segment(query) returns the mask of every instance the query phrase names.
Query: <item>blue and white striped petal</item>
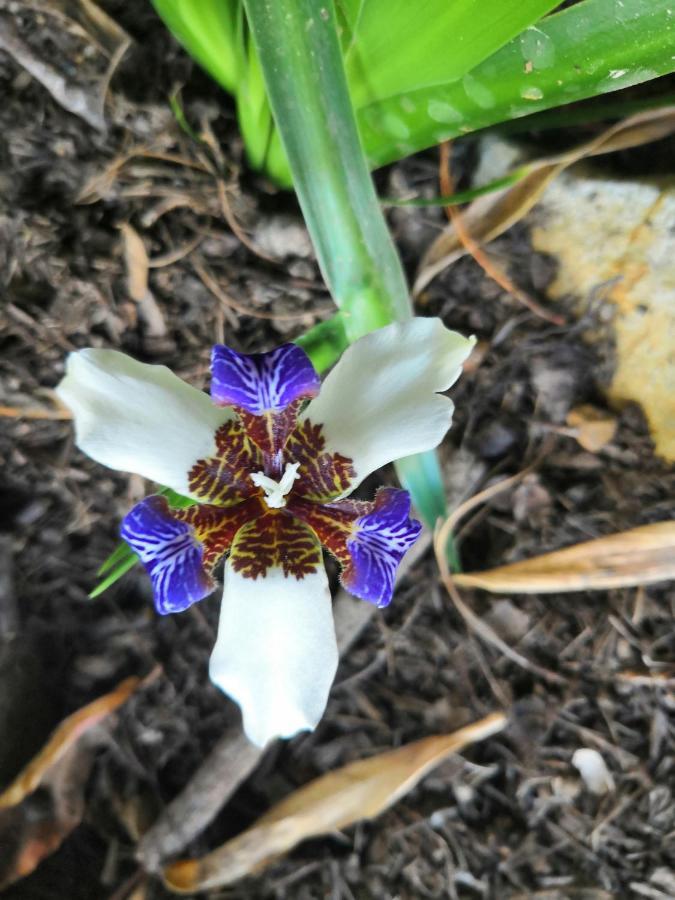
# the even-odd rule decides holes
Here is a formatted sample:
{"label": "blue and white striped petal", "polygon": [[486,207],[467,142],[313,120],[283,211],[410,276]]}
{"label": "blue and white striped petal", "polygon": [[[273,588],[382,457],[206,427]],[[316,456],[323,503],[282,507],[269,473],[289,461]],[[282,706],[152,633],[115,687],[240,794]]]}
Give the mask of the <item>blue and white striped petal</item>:
{"label": "blue and white striped petal", "polygon": [[216,345],[212,352],[212,374],[211,397],[218,406],[232,406],[255,415],[261,415],[267,412],[280,412],[296,400],[317,397],[320,387],[320,380],[304,350],[293,344],[285,344],[269,352],[245,355],[223,345]]}
{"label": "blue and white striped petal", "polygon": [[354,535],[347,540],[346,546],[351,560],[343,570],[341,580],[348,591],[358,597],[381,607],[389,605],[392,597],[396,572],[403,556],[418,538],[422,527],[418,521],[410,519],[410,497],[406,491],[392,488],[383,488],[376,495],[373,509],[354,523]]}
{"label": "blue and white striped petal", "polygon": [[203,548],[195,537],[191,526],[172,517],[166,498],[153,494],[137,504],[124,518],[121,528],[121,536],[138,555],[151,579],[156,609],[161,614],[169,614],[183,611],[212,592],[214,586],[211,578],[203,567]]}

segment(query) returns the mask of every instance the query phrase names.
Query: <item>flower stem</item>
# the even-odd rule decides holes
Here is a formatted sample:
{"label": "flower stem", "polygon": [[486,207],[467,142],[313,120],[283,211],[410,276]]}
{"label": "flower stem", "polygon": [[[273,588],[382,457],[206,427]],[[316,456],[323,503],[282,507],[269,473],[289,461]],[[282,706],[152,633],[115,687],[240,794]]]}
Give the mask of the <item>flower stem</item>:
{"label": "flower stem", "polygon": [[245,0],[246,13],[261,62],[270,103],[290,164],[297,196],[316,249],[322,273],[338,307],[342,310],[346,333],[351,341],[380,326],[411,316],[407,286],[399,259],[380,209],[361,144],[345,78],[332,1],[320,0]]}
{"label": "flower stem", "polygon": [[[248,21],[259,56],[270,104],[289,162],[298,199],[316,251],[322,274],[340,311],[341,324],[350,343],[374,329],[412,317],[412,308],[402,266],[379,204],[361,144],[346,81],[332,0],[244,0]],[[401,461],[397,468],[401,481],[410,492],[417,509],[430,527],[446,512],[441,476],[435,452],[416,458]],[[312,349],[317,353],[325,334],[319,333]]]}

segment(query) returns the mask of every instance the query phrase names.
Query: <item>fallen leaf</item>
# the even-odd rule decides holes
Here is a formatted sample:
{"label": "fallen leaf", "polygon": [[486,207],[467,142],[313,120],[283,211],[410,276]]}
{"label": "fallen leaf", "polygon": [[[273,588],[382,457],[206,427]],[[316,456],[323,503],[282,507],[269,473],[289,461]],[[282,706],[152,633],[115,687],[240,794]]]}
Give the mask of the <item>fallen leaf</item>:
{"label": "fallen leaf", "polygon": [[[612,126],[592,140],[564,153],[532,162],[522,167],[523,177],[514,184],[476,199],[462,213],[462,226],[473,243],[480,245],[492,241],[525,216],[537,202],[550,182],[569,166],[585,158],[638,146],[664,137],[675,131],[675,106],[641,112]],[[413,288],[413,294],[418,295],[441,271],[468,252],[454,225],[450,223],[434,241],[421,261]]]}
{"label": "fallen leaf", "polygon": [[134,228],[126,222],[119,226],[123,240],[125,265],[127,270],[127,282],[129,294],[138,305],[140,313],[145,323],[147,336],[155,338],[164,338],[167,333],[167,327],[162,313],[148,284],[150,263],[143,241]]}
{"label": "fallen leaf", "polygon": [[479,588],[498,593],[550,593],[609,589],[642,585],[675,578],[675,520],[670,520],[577,544],[557,551],[482,572],[459,573],[452,576],[458,586]]}
{"label": "fallen leaf", "polygon": [[166,867],[162,874],[168,888],[178,893],[187,893],[226,886],[251,873],[256,872],[290,850],[302,840],[340,830],[360,820],[373,818],[411,790],[423,777],[449,755],[500,732],[506,726],[506,716],[495,713],[452,734],[429,737],[394,750],[355,762],[319,778],[295,792],[275,806],[252,827],[202,858],[178,861]]}
{"label": "fallen leaf", "polygon": [[616,418],[607,412],[589,404],[584,404],[569,411],[566,420],[567,425],[573,429],[573,435],[581,447],[590,452],[596,453],[612,441],[616,433],[617,427]]}
{"label": "fallen leaf", "polygon": [[94,759],[94,742],[82,740],[91,730],[125,702],[141,683],[147,683],[147,679],[129,678],[122,682],[117,688],[67,717],[56,729],[40,752],[34,757],[0,796],[0,889],[32,872],[44,857],[55,851],[81,820],[84,803],[84,788]]}
{"label": "fallen leaf", "polygon": [[133,300],[139,303],[143,300],[148,289],[149,260],[144,243],[134,228],[126,222],[119,226],[123,241],[125,265],[127,270],[127,284],[129,294]]}

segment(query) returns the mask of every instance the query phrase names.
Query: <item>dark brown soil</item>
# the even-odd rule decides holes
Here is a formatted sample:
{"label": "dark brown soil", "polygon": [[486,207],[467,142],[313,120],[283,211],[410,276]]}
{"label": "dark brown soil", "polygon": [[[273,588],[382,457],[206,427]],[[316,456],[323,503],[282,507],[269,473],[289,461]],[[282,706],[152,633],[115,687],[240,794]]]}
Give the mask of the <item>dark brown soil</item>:
{"label": "dark brown soil", "polygon": [[[316,732],[273,747],[212,824],[183,853],[200,854],[251,823],[275,801],[322,772],[430,734],[451,731],[498,708],[511,713],[510,729],[438,769],[382,817],[329,838],[303,843],[287,859],[221,895],[233,898],[595,898],[675,896],[675,829],[672,677],[674,655],[672,590],[664,587],[530,597],[465,594],[473,609],[524,657],[564,679],[558,684],[516,665],[467,629],[443,589],[429,553],[406,576],[390,609],[377,615],[342,662],[325,717]],[[246,168],[231,102],[189,62],[146,5],[103,3],[135,40],[112,79],[103,132],[65,111],[7,55],[0,53],[0,367],[3,407],[52,409],[48,391],[59,382],[68,350],[89,346],[119,348],[145,361],[166,363],[191,383],[205,384],[211,343],[224,340],[242,350],[263,349],[301,333],[332,311],[292,198]],[[147,488],[137,479],[103,469],[75,450],[70,423],[25,416],[0,418],[0,787],[11,780],[62,718],[123,680],[161,665],[161,677],[128,702],[116,718],[89,780],[84,821],[36,873],[7,890],[6,897],[55,900],[170,896],[154,877],[128,883],[137,873],[133,819],[148,823],[183,788],[225,730],[239,728],[236,708],[209,683],[206,668],[219,611],[216,595],[180,617],[157,617],[144,573],[135,570],[97,601],[88,599],[98,567],[116,544],[120,517]],[[457,418],[442,452],[452,505],[535,459],[571,407],[588,401],[603,406],[598,362],[575,324],[557,328],[535,317],[488,280],[472,260],[461,261],[433,283],[417,307],[485,343],[485,359],[453,389]],[[483,568],[673,516],[673,472],[656,458],[639,409],[621,411],[617,438],[597,455],[583,451],[572,438],[558,434],[537,472],[469,518],[460,535],[464,568]],[[214,176],[199,166],[214,157],[180,130],[166,98],[181,83],[185,114],[196,128],[208,125],[220,150],[231,210],[255,242],[278,261],[267,261],[242,244],[222,217]],[[532,252],[525,227],[516,227],[492,249],[520,286],[541,299],[555,264]],[[130,222],[159,266],[150,271],[155,312],[129,298],[119,225]],[[55,66],[83,51],[71,33],[32,10],[18,16],[36,53],[47,53]],[[389,218],[409,272],[443,219],[440,213],[405,210]],[[613,774],[617,789],[600,800],[584,790],[570,759],[579,746],[600,750]],[[377,175],[383,194],[435,183],[435,155],[430,152]],[[142,148],[182,158],[182,164],[139,154],[106,180],[94,180],[122,155]],[[84,54],[81,66],[64,73],[88,87],[101,77],[101,60]],[[458,153],[458,171],[472,162],[469,150]],[[222,289],[220,302],[209,288],[209,274]]]}

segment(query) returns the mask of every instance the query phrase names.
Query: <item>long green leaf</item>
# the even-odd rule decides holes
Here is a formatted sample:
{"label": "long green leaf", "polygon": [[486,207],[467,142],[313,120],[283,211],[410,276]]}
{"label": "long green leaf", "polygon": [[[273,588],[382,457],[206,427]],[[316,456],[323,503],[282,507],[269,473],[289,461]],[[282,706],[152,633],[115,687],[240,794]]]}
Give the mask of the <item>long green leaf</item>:
{"label": "long green leaf", "polygon": [[189,52],[226,90],[233,92],[237,90],[245,61],[245,46],[241,29],[241,4],[235,0],[152,0],[153,5],[165,24],[178,40]]}
{"label": "long green leaf", "polygon": [[[273,112],[293,174],[293,181],[326,283],[341,313],[345,334],[350,342],[378,327],[411,317],[412,309],[401,263],[383,217],[359,139],[346,81],[332,2],[314,0],[245,0],[248,19],[257,47]],[[422,517],[433,527],[440,510],[445,511],[438,460],[432,452],[416,469],[402,469],[401,477]]]}
{"label": "long green leaf", "polygon": [[246,0],[245,5],[258,52],[273,112],[292,169],[294,186],[313,242],[324,278],[337,305],[342,309],[345,328],[350,341],[383,324],[410,317],[410,303],[401,265],[379,208],[370,174],[361,148],[346,82],[331,3],[320,4],[314,0]]}
{"label": "long green leaf", "polygon": [[451,0],[352,0],[352,29],[345,52],[346,70],[353,102],[356,108],[422,88],[446,84],[459,79],[522,31],[558,5],[558,0]]}
{"label": "long green leaf", "polygon": [[461,80],[416,91],[405,92],[359,109],[360,135],[372,165],[378,166],[450,138],[491,125],[640,83],[675,70],[675,6],[667,0],[583,0],[578,3],[537,23],[472,70]]}
{"label": "long green leaf", "polygon": [[[359,130],[371,167],[377,167],[453,137],[547,109],[607,93],[675,71],[675,11],[670,0],[584,0],[556,14],[538,18],[557,4],[542,0],[420,0],[339,0],[338,7],[350,92],[356,106]],[[259,65],[242,22],[240,0],[152,0],[156,8],[178,39],[221,85],[235,93],[248,152],[253,165],[265,169],[280,183],[289,186],[292,180],[279,135],[272,122],[262,88]]]}

